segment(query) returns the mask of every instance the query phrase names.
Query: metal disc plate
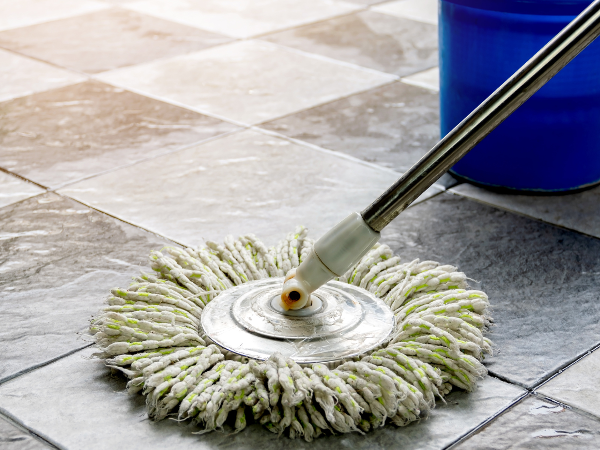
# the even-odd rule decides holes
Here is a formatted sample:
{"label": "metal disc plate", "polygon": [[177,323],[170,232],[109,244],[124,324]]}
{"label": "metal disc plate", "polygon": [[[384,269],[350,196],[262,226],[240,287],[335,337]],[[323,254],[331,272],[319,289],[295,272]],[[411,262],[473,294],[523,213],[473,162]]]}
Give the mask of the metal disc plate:
{"label": "metal disc plate", "polygon": [[361,354],[384,343],[394,328],[395,320],[390,308],[369,292],[359,287],[335,281],[331,281],[312,294],[312,306],[298,311],[283,311],[278,302],[284,278],[272,278],[247,283],[225,291],[207,305],[202,314],[201,323],[205,333],[217,344],[233,352],[256,359],[265,360],[276,351],[301,363],[325,362],[347,358]]}

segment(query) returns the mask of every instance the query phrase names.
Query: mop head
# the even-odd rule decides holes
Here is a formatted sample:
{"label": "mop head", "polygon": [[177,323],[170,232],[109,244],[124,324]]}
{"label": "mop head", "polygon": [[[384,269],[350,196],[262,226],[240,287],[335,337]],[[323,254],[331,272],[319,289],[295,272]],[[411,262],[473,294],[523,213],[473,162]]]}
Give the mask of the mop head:
{"label": "mop head", "polygon": [[307,256],[313,244],[302,226],[276,246],[268,249],[253,235],[225,239],[224,245],[208,241],[207,247],[183,248],[168,247],[149,254],[153,275],[143,273],[126,289],[113,289],[105,307],[91,322],[90,329],[107,365],[121,371],[129,378],[128,392],[145,394],[149,417],[158,421],[172,414],[181,420],[188,419],[203,427],[203,431],[222,430],[228,416],[236,431],[243,430],[250,419],[259,422],[272,432],[311,440],[325,433],[366,432],[390,422],[398,426],[404,426],[422,417],[455,387],[470,391],[487,371],[481,362],[485,353],[491,353],[491,341],[482,335],[491,321],[487,313],[489,302],[485,293],[468,289],[466,276],[454,267],[431,261],[402,262],[387,245],[376,245],[357,264],[338,280],[361,287],[383,300],[395,314],[397,326],[386,344],[359,357],[334,363],[301,365],[275,352],[267,361],[253,360],[228,352],[211,342],[201,329],[200,320],[204,307],[222,291],[248,281],[283,276]]}

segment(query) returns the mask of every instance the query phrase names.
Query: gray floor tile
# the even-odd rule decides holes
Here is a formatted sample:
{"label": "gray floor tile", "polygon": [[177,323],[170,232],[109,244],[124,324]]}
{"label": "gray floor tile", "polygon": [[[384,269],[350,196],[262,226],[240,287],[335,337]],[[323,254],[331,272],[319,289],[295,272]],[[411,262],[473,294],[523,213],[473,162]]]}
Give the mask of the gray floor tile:
{"label": "gray floor tile", "polygon": [[363,160],[399,171],[404,172],[439,141],[439,98],[437,93],[398,82],[320,106],[261,125],[261,127],[326,148],[348,154]]}
{"label": "gray floor tile", "polygon": [[495,323],[490,336],[496,345],[496,355],[488,360],[487,365],[496,374],[529,387],[534,386],[600,342],[598,288],[600,284],[600,244],[599,240],[477,203],[451,194],[445,193],[405,211],[383,231],[382,241],[388,243],[406,261],[416,258],[436,260],[456,265],[470,277],[480,283],[471,283],[489,294]]}
{"label": "gray floor tile", "polygon": [[2,13],[0,16],[0,30],[12,29],[78,15],[107,8],[109,5],[101,1],[87,0],[0,0],[0,10]]}
{"label": "gray floor tile", "polygon": [[227,37],[127,10],[114,8],[79,16],[50,22],[0,33],[0,46],[30,56],[64,67],[89,73],[95,73],[199,50],[231,40]]}
{"label": "gray floor tile", "polygon": [[358,5],[333,0],[173,0],[166,2],[159,0],[142,0],[135,2],[128,2],[123,5],[138,11],[184,24],[235,37],[244,38],[292,27],[348,13],[358,8]]}
{"label": "gray floor tile", "polygon": [[38,194],[45,191],[31,183],[29,183],[7,173],[0,171],[0,208]]}
{"label": "gray floor tile", "polygon": [[0,209],[0,352],[2,359],[0,366],[0,380],[87,345],[88,341],[77,334],[85,330],[88,319],[98,311],[111,287],[128,285],[131,276],[139,273],[139,267],[144,266],[150,249],[163,247],[165,240],[91,210],[71,200],[49,193]]}
{"label": "gray floor tile", "polygon": [[236,129],[234,125],[95,81],[91,81],[14,100],[0,104],[0,118],[4,131],[0,136],[0,166],[46,186],[54,187],[119,166],[144,159]]}
{"label": "gray floor tile", "polygon": [[439,78],[439,67],[435,67],[430,69],[411,75],[402,78],[401,82],[411,85],[417,86],[438,92],[440,83]]}
{"label": "gray floor tile", "polygon": [[600,238],[600,186],[586,191],[574,194],[555,196],[538,196],[503,194],[477,187],[467,183],[463,183],[452,190],[456,193],[479,201],[523,214],[554,224]]}
{"label": "gray floor tile", "polygon": [[432,24],[438,24],[438,0],[397,0],[395,1],[390,1],[374,7],[373,10],[392,15]]}
{"label": "gray floor tile", "polygon": [[390,82],[393,76],[377,72],[358,69],[304,54],[262,41],[243,41],[161,61],[103,73],[97,77],[110,83],[178,103],[199,111],[249,124],[259,123]]}
{"label": "gray floor tile", "polygon": [[[18,55],[2,49],[0,49],[0,102],[68,85],[77,83],[86,80],[84,76]],[[0,115],[2,112],[2,105],[0,105]]]}
{"label": "gray floor tile", "polygon": [[600,384],[600,351],[596,350],[542,386],[537,392],[561,402],[575,407],[581,410],[595,415],[600,419],[600,392],[598,388]]}
{"label": "gray floor tile", "polygon": [[4,450],[32,450],[47,449],[51,448],[40,441],[34,438],[29,434],[6,421],[0,417],[0,447]]}
{"label": "gray floor tile", "polygon": [[[337,448],[370,449],[407,448],[416,449],[441,449],[480,424],[486,418],[509,406],[522,392],[519,388],[491,378],[482,381],[477,391],[472,394],[457,392],[449,396],[446,405],[441,404],[431,413],[429,418],[400,429],[389,426],[364,436],[356,434],[323,438],[308,444],[301,440],[290,440],[285,437],[279,438],[256,424],[238,434],[211,433],[199,436],[191,434],[196,428],[169,420],[153,423],[146,418],[143,396],[128,396],[124,391],[125,381],[119,376],[111,376],[98,360],[88,360],[91,349],[73,355],[37,371],[0,386],[0,407],[39,434],[67,449],[90,449],[120,448],[147,450],[167,448],[188,449],[200,449],[233,448],[241,450],[261,448],[267,450],[283,448],[313,450]],[[46,410],[35,407],[35,403],[49,406]]]}
{"label": "gray floor tile", "polygon": [[245,131],[74,184],[59,191],[104,211],[188,245],[198,245],[202,238],[220,240],[227,234],[237,235],[254,233],[271,246],[299,224],[307,225],[312,237],[317,237],[352,212],[362,210],[396,180],[397,174],[296,144],[286,140],[253,131]]}
{"label": "gray floor tile", "polygon": [[438,65],[437,34],[437,26],[369,11],[359,13],[277,33],[262,38],[269,41],[381,71],[403,76],[422,71]]}
{"label": "gray floor tile", "polygon": [[475,449],[480,450],[523,449],[558,449],[562,450],[579,449],[596,449],[600,447],[600,422],[564,408],[556,404],[543,401],[533,397],[529,397],[496,419],[476,434],[452,449],[459,450]]}

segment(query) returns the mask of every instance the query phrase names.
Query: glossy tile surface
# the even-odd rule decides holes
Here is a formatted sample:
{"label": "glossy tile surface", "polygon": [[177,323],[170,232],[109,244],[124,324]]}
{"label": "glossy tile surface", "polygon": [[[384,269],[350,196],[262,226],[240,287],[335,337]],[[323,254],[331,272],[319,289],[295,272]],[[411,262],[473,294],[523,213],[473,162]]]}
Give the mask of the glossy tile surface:
{"label": "glossy tile surface", "polygon": [[0,134],[0,166],[47,186],[53,187],[120,166],[150,157],[236,129],[234,125],[95,81],[91,81],[7,102],[0,104],[0,120],[6,132]]}
{"label": "glossy tile surface", "polygon": [[467,183],[463,183],[452,190],[457,194],[519,213],[554,224],[600,238],[600,186],[586,191],[574,194],[555,196],[537,196],[502,194],[477,187]]}
{"label": "glossy tile surface", "polygon": [[[0,408],[7,410],[33,430],[68,449],[86,448],[91,450],[106,448],[104,437],[109,435],[112,448],[151,449],[169,448],[206,450],[220,448],[276,450],[281,448],[325,450],[337,447],[381,450],[391,448],[441,449],[475,427],[487,416],[498,412],[510,405],[523,392],[518,388],[491,378],[484,380],[474,394],[468,395],[460,392],[450,395],[446,405],[441,404],[431,412],[430,418],[403,428],[389,426],[363,436],[357,434],[317,439],[311,443],[277,436],[255,424],[238,434],[216,432],[198,436],[191,433],[198,430],[186,423],[180,424],[170,420],[154,423],[146,419],[145,406],[142,395],[128,396],[124,390],[125,382],[120,376],[112,375],[99,361],[87,359],[91,349],[70,356],[37,372],[44,383],[35,382],[31,374],[0,386]],[[34,398],[52,407],[53,414],[45,414],[38,409],[27,408],[27,404]]]}
{"label": "glossy tile surface", "polygon": [[142,12],[191,26],[234,37],[245,38],[295,26],[347,13],[357,9],[359,5],[332,0],[174,0],[167,2],[159,0],[142,0],[135,2],[127,2],[124,6]]}
{"label": "glossy tile surface", "polygon": [[230,38],[179,24],[130,11],[114,8],[76,17],[59,20],[0,33],[0,46],[64,67],[89,73],[96,73],[144,62],[191,52],[226,42]]}
{"label": "glossy tile surface", "polygon": [[600,447],[600,422],[564,408],[559,405],[530,397],[502,415],[469,439],[453,448],[457,450],[475,449],[480,450],[526,449],[537,450],[555,449],[559,450],[584,449],[595,449]]}
{"label": "glossy tile surface", "polygon": [[438,0],[398,0],[388,2],[375,6],[373,10],[397,16],[432,24],[437,25],[438,21]]}
{"label": "glossy tile surface", "polygon": [[139,273],[139,268],[144,267],[148,252],[152,249],[162,247],[166,241],[122,222],[99,213],[71,200],[49,193],[0,209],[0,344],[2,363],[0,367],[0,381],[86,345],[90,340],[82,335],[91,316],[97,313],[110,289],[116,286],[127,286],[131,276]]}
{"label": "glossy tile surface", "polygon": [[397,178],[397,174],[368,166],[292,143],[286,140],[252,131],[246,131],[236,134],[75,184],[59,191],[102,210],[189,245],[198,245],[202,238],[220,240],[227,234],[239,235],[253,232],[271,246],[300,224],[304,224],[310,229],[312,237],[318,237],[353,211],[361,210]]}
{"label": "glossy tile surface", "polygon": [[541,387],[538,391],[541,394],[547,396],[596,416],[600,419],[600,391],[597,389],[600,384],[600,352],[596,350],[592,353],[573,365]]}
{"label": "glossy tile surface", "polygon": [[99,78],[111,83],[179,103],[197,110],[245,123],[256,123],[268,120],[392,81],[392,76],[353,68],[304,55],[269,43],[257,41],[244,41],[158,62],[100,74]]}
{"label": "glossy tile surface", "polygon": [[[53,66],[21,56],[5,50],[0,49],[0,102],[15,98],[29,95],[33,93],[44,91],[84,81],[85,77],[75,73],[57,68]],[[0,112],[4,106],[0,104]]]}
{"label": "glossy tile surface", "polygon": [[436,67],[402,78],[402,82],[412,85],[417,86],[435,91],[439,91],[439,67]]}
{"label": "glossy tile surface", "polygon": [[487,366],[492,372],[512,381],[528,387],[533,387],[600,342],[598,287],[600,280],[600,240],[592,238],[487,206],[450,194],[444,193],[405,211],[382,232],[382,241],[388,243],[405,260],[434,260],[455,265],[480,284],[472,284],[489,294],[494,322],[490,337],[496,345],[496,354],[487,360]]}
{"label": "glossy tile surface", "polygon": [[87,0],[0,0],[0,30],[6,30],[59,19],[83,14],[94,11],[100,10],[109,7],[106,3],[99,1]]}
{"label": "glossy tile surface", "polygon": [[33,184],[22,180],[14,176],[0,170],[0,208],[7,205],[11,204],[44,192],[44,190]]}
{"label": "glossy tile surface", "polygon": [[381,71],[403,76],[422,71],[438,64],[437,37],[437,26],[369,11],[349,15],[267,36],[262,39]]}
{"label": "glossy tile surface", "polygon": [[276,120],[262,125],[261,127],[326,148],[351,155],[357,158],[402,172],[411,167],[418,159],[435,145],[439,138],[439,101],[438,94],[424,89],[397,82],[390,85],[352,96]]}
{"label": "glossy tile surface", "polygon": [[7,421],[0,417],[0,445],[3,450],[32,450],[49,449],[50,447],[35,439],[25,431],[18,428]]}

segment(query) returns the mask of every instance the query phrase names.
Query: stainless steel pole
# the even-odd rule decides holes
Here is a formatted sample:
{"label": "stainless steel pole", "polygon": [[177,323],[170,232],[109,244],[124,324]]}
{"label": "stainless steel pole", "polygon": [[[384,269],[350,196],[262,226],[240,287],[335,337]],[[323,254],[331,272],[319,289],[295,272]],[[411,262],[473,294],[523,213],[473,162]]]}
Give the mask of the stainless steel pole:
{"label": "stainless steel pole", "polygon": [[584,49],[600,35],[600,0],[596,0],[489,97],[400,178],[374,202],[360,213],[364,220],[374,231],[380,231],[404,210],[448,170],[543,86]]}

